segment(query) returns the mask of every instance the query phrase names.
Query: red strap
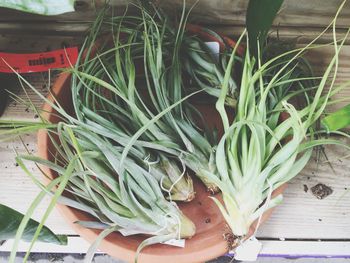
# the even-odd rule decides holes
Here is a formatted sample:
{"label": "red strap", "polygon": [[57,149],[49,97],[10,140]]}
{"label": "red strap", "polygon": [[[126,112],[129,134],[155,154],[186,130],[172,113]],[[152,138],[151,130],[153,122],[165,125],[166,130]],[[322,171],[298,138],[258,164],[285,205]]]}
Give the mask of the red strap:
{"label": "red strap", "polygon": [[41,72],[56,68],[65,68],[70,67],[76,63],[78,56],[78,47],[72,47],[48,52],[27,54],[20,54],[8,53],[0,52],[0,72],[9,73],[14,73],[14,71],[20,73]]}

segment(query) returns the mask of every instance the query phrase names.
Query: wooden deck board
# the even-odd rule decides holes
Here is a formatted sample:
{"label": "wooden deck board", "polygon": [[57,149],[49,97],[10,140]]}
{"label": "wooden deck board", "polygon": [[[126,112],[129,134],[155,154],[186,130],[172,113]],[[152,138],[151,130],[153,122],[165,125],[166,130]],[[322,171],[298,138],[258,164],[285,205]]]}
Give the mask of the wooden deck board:
{"label": "wooden deck board", "polygon": [[[282,257],[291,258],[314,257],[321,258],[319,257],[328,258],[350,258],[350,242],[329,241],[325,242],[311,241],[285,241],[265,240],[261,239],[261,241],[263,246],[261,252],[259,253],[259,257]],[[31,252],[48,253],[86,253],[89,247],[89,243],[79,237],[68,237],[68,246],[62,246],[44,243],[36,243]],[[2,246],[0,251],[6,252],[10,252],[12,247],[12,241],[8,241]],[[18,252],[26,252],[30,244],[24,242],[20,242]],[[98,253],[103,253],[103,251],[99,251]]]}
{"label": "wooden deck board", "polygon": [[[29,176],[27,176],[15,161],[16,151],[20,154],[26,152],[21,142],[17,141],[15,142],[1,143],[0,146],[0,202],[13,208],[25,213],[28,208],[40,190],[32,181]],[[47,226],[52,228],[56,233],[69,234],[75,234],[65,222],[60,214],[55,210],[50,216],[49,220],[47,222]],[[43,215],[49,203],[49,198],[46,198],[36,210],[34,214],[33,218],[39,221]],[[36,151],[36,135],[32,136],[24,136],[23,140],[30,151]],[[28,169],[36,175],[41,177],[40,173],[33,163],[26,163]]]}
{"label": "wooden deck board", "polygon": [[[324,27],[332,20],[343,0],[330,0],[326,2],[318,0],[301,1],[289,0],[285,0],[274,24],[279,25],[293,27],[297,26],[316,27]],[[187,0],[186,3],[189,8],[196,4],[192,12],[191,19],[197,22],[219,25],[244,25],[245,21],[245,15],[248,1],[244,0],[221,0],[217,1],[209,0]],[[94,5],[101,7],[105,1],[101,0],[97,0],[93,2],[89,0],[79,0],[79,5],[76,5],[76,12],[72,12],[56,16],[46,16],[32,15],[13,10],[0,8],[0,22],[37,21],[47,21],[60,22],[56,24],[59,28],[61,22],[69,22],[92,21],[96,16],[94,9]],[[350,4],[346,3],[338,19],[337,23],[338,27],[347,28],[350,23]],[[182,9],[183,0],[163,0],[157,2],[172,11],[177,9],[178,10]],[[133,1],[128,0],[113,0],[109,3],[117,8],[113,11],[121,13],[124,11],[123,5]]]}

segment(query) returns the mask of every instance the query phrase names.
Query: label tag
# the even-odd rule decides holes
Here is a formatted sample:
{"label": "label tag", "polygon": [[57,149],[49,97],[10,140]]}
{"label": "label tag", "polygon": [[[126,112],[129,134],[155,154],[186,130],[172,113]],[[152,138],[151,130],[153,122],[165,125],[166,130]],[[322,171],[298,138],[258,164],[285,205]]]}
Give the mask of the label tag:
{"label": "label tag", "polygon": [[220,48],[220,44],[217,42],[205,42],[206,45],[209,49],[214,57],[217,63],[219,60]]}
{"label": "label tag", "polygon": [[184,248],[185,246],[185,239],[173,239],[169,240],[161,243],[164,244],[174,246]]}
{"label": "label tag", "polygon": [[0,72],[9,73],[14,73],[12,69],[7,65],[10,65],[16,72],[21,73],[41,72],[56,68],[65,68],[70,67],[76,63],[78,56],[78,47],[72,47],[70,48],[61,49],[53,51],[40,53],[22,54],[8,53],[0,52]]}
{"label": "label tag", "polygon": [[245,241],[239,246],[235,249],[234,254],[234,258],[235,260],[246,261],[256,261],[260,252],[262,248],[262,243],[254,236]]}

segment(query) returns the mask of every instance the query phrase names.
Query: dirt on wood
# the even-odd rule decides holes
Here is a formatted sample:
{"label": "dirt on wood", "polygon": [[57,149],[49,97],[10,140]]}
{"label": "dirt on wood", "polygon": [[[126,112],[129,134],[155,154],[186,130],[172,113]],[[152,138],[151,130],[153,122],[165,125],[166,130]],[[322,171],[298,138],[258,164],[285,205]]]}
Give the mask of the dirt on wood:
{"label": "dirt on wood", "polygon": [[303,189],[306,194],[308,191],[308,187],[305,183],[303,186]]}
{"label": "dirt on wood", "polygon": [[312,187],[311,186],[311,191],[314,196],[319,199],[323,199],[332,194],[333,192],[332,188],[329,187],[324,184],[320,183],[316,185]]}

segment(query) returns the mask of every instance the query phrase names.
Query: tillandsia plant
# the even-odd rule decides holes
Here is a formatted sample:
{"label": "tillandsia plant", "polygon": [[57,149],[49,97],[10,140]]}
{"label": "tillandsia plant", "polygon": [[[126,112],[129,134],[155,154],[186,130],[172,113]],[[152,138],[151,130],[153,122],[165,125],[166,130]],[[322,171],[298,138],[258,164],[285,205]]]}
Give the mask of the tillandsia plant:
{"label": "tillandsia plant", "polygon": [[[176,204],[167,200],[164,196],[161,186],[152,172],[140,165],[143,160],[135,158],[138,154],[126,156],[121,164],[123,147],[114,144],[109,137],[99,134],[104,130],[102,125],[97,128],[91,123],[86,124],[62,108],[57,101],[51,101],[43,96],[21,76],[22,80],[60,115],[63,120],[56,124],[44,123],[27,123],[20,122],[13,124],[18,128],[3,133],[8,135],[46,128],[55,150],[51,155],[50,161],[31,155],[18,155],[16,161],[42,190],[29,209],[19,227],[16,236],[10,262],[14,261],[19,241],[25,229],[29,219],[33,214],[37,206],[46,194],[52,194],[51,202],[34,234],[31,245],[27,252],[25,259],[27,259],[34,243],[40,236],[41,231],[46,220],[57,202],[67,205],[90,214],[93,219],[87,222],[76,222],[85,227],[103,230],[88,254],[87,261],[91,258],[100,241],[110,233],[118,231],[124,235],[144,234],[152,236],[143,241],[138,248],[137,255],[143,247],[151,244],[163,242],[171,239],[190,238],[195,234],[195,226],[179,209]],[[47,167],[56,173],[57,177],[46,186],[40,183],[37,178],[24,166],[26,161],[34,162],[41,167]],[[130,150],[131,154],[139,151],[136,146]],[[9,124],[2,125],[8,128]],[[70,195],[61,195],[65,192]]]}
{"label": "tillandsia plant", "polygon": [[[179,55],[183,71],[188,75],[194,86],[198,86],[214,98],[218,98],[220,95],[220,89],[232,48],[236,47],[236,42],[229,38],[218,34],[208,28],[187,24],[186,27],[187,31],[184,33],[182,46],[183,46]],[[236,81],[240,72],[239,68],[240,64],[240,58],[244,52],[244,48],[237,46],[237,56],[235,56],[236,63],[234,64],[239,67],[233,68],[232,76],[229,80],[229,90],[225,100],[225,105],[232,108],[236,107],[236,100],[238,92]],[[219,43],[220,48],[217,57],[213,56],[212,52],[208,47],[206,43],[202,38],[203,34],[206,38],[205,41],[210,40]],[[183,52],[184,48],[188,52]],[[191,90],[187,86],[186,90]]]}
{"label": "tillandsia plant", "polygon": [[[153,116],[168,109],[172,105],[183,98],[191,89],[185,88],[186,83],[185,76],[189,75],[197,86],[197,90],[203,91],[218,97],[218,85],[223,77],[220,63],[216,63],[213,56],[200,38],[189,34],[185,34],[189,12],[186,12],[184,7],[179,23],[174,28],[160,10],[156,10],[155,15],[148,9],[141,7],[142,20],[139,26],[129,38],[129,43],[135,43],[135,39],[141,39],[144,43],[141,56],[143,57],[145,78],[144,85],[135,85],[137,92],[142,93],[143,86],[149,99],[147,104],[141,104],[142,111]],[[169,112],[158,123],[160,131],[168,136],[169,150],[177,152],[176,156],[202,180],[211,192],[217,192],[217,186],[204,175],[208,171],[215,174],[216,170],[214,162],[214,156],[216,141],[216,137],[214,133],[209,132],[201,115],[190,102],[185,101]],[[235,91],[234,79],[230,79],[230,92]],[[234,96],[225,96],[230,99],[225,104],[233,104]],[[222,64],[226,64],[227,57],[225,53],[221,58]],[[119,28],[123,23],[128,24],[123,18],[115,27]],[[206,84],[200,80],[206,77]],[[204,128],[198,128],[198,121]],[[130,46],[131,50],[135,50],[136,46]],[[127,154],[127,148],[124,153]],[[134,138],[138,137],[137,133]]]}
{"label": "tillandsia plant", "polygon": [[[184,88],[183,76],[189,63],[197,66],[198,61],[187,62],[187,67],[180,66],[184,60],[185,54],[193,52],[193,46],[187,43],[191,37],[184,34],[188,15],[184,9],[178,26],[171,25],[158,9],[142,6],[140,8],[141,18],[127,15],[115,17],[110,21],[102,16],[99,25],[94,29],[93,37],[84,45],[88,49],[86,59],[82,59],[79,66],[72,72],[73,102],[77,110],[76,114],[79,119],[86,124],[95,126],[103,123],[104,127],[103,134],[116,143],[125,146],[125,142],[129,142],[123,156],[136,154],[128,151],[134,140],[141,139],[137,142],[143,144],[141,152],[137,153],[139,158],[147,159],[148,165],[162,181],[165,189],[171,188],[171,199],[176,200],[191,200],[193,196],[193,188],[191,178],[182,174],[183,167],[177,168],[180,162],[194,171],[204,182],[212,192],[216,192],[218,187],[201,174],[208,170],[215,174],[214,156],[215,148],[215,136],[208,132],[203,135],[202,129],[198,128],[194,118],[201,119],[200,115],[193,106],[185,101],[170,111],[169,108],[180,101],[190,92]],[[110,29],[106,30],[106,24],[112,28],[112,38],[105,41],[100,40],[96,42],[97,36],[110,34]],[[215,67],[214,58],[207,53],[208,65]],[[89,55],[96,46],[98,51],[94,59],[88,59]],[[204,87],[199,87],[199,92],[209,90]],[[203,48],[200,52],[206,55],[207,49]],[[91,108],[99,112],[91,115]],[[158,119],[149,125],[153,117]],[[211,89],[218,89],[214,84]],[[158,114],[164,115],[160,120]],[[192,39],[189,43],[196,43]],[[164,177],[161,173],[169,175]],[[203,44],[200,40],[196,42]]]}
{"label": "tillandsia plant", "polygon": [[[183,71],[180,55],[185,53],[184,35],[188,13],[186,13],[184,8],[182,14],[175,39],[170,47],[163,44],[166,39],[163,34],[166,25],[160,27],[150,14],[142,10],[144,19],[143,28],[143,32],[145,43],[144,50],[144,67],[146,79],[147,94],[151,98],[150,100],[154,114],[157,112],[162,112],[178,101],[180,101],[186,93],[184,89],[183,76]],[[187,102],[185,101],[166,114],[162,120],[165,133],[170,135],[173,141],[172,148],[186,166],[196,173],[196,174],[206,185],[209,190],[216,192],[216,187],[202,175],[202,170],[209,170],[215,173],[214,158],[213,158],[215,149],[211,140],[213,140],[209,134],[204,134],[197,127],[192,114],[196,110]]]}
{"label": "tillandsia plant", "polygon": [[[19,240],[25,232],[30,218],[43,197],[48,194],[52,195],[51,202],[33,236],[32,242],[25,257],[27,259],[34,243],[42,234],[43,225],[57,202],[64,204],[82,211],[92,216],[92,221],[76,222],[85,227],[103,230],[89,251],[85,261],[89,262],[100,241],[112,232],[119,232],[126,236],[137,234],[144,234],[152,236],[143,240],[138,249],[136,256],[143,247],[151,244],[163,242],[171,239],[190,238],[195,234],[195,226],[179,209],[175,203],[169,201],[164,197],[163,190],[153,173],[137,163],[139,159],[127,157],[123,159],[123,170],[120,164],[123,147],[117,146],[111,143],[108,137],[99,134],[93,125],[87,125],[66,112],[57,101],[50,101],[43,96],[21,76],[22,80],[49,104],[65,120],[56,124],[46,123],[31,123],[17,122],[11,123],[18,128],[6,130],[0,135],[13,136],[46,128],[55,152],[52,152],[50,160],[42,159],[32,155],[18,155],[16,161],[20,166],[42,190],[30,207],[18,228],[14,245],[9,262],[14,262]],[[46,167],[54,171],[57,177],[45,187],[25,166],[26,161],[34,162],[42,168]],[[4,123],[2,127],[9,128],[11,124]],[[61,195],[66,192],[70,195]],[[135,149],[131,149],[132,154]]]}
{"label": "tillandsia plant", "polygon": [[[336,38],[335,25],[337,17],[344,3],[343,3],[331,24],[327,29],[332,26],[334,38],[334,55],[322,77],[313,79],[312,77],[300,76],[298,66],[290,67],[309,49],[318,47],[313,45],[317,38],[309,44],[303,48],[292,50],[272,58],[263,63],[260,56],[252,56],[248,47],[243,60],[243,70],[234,121],[230,122],[224,107],[224,101],[228,88],[228,80],[233,62],[232,58],[228,65],[226,74],[222,85],[221,96],[217,102],[216,106],[221,116],[225,132],[218,145],[216,153],[216,165],[221,178],[209,175],[217,184],[222,192],[224,205],[213,197],[224,216],[234,235],[240,240],[245,240],[254,221],[258,222],[264,212],[280,203],[282,199],[282,194],[272,198],[272,192],[295,176],[304,168],[311,156],[313,147],[325,144],[332,144],[343,145],[336,139],[324,139],[319,137],[323,134],[329,134],[326,130],[318,127],[316,123],[324,114],[326,106],[330,104],[330,98],[346,85],[334,87],[334,83],[337,73],[339,52],[348,34],[340,42]],[[304,105],[297,108],[292,105],[291,101],[296,98],[304,101]],[[277,91],[284,86],[283,92]],[[313,96],[307,95],[313,90]]]}
{"label": "tillandsia plant", "polygon": [[[99,26],[92,32],[93,37],[86,44],[86,58],[81,58],[72,74],[72,96],[75,107],[75,113],[78,119],[97,133],[107,137],[111,143],[120,147],[125,147],[135,133],[156,116],[151,114],[146,105],[145,94],[139,91],[140,84],[137,78],[136,65],[137,61],[143,54],[137,54],[138,49],[143,51],[143,44],[133,35],[138,31],[132,32],[129,28],[129,35],[121,36],[121,24],[117,25],[118,30],[112,41],[108,40],[104,43],[96,43],[96,36],[101,33]],[[192,179],[185,174],[184,167],[176,157],[176,152],[171,150],[173,142],[164,128],[162,121],[158,120],[143,134],[134,149],[130,154],[140,160],[139,164],[150,170],[157,179],[164,190],[168,192],[170,200],[189,201],[193,199],[194,193]],[[94,59],[89,58],[90,54],[96,45],[101,45]]]}
{"label": "tillandsia plant", "polygon": [[[15,159],[24,170],[45,193],[52,191],[53,199],[33,237],[32,246],[40,233],[41,228],[48,216],[57,201],[64,204],[85,212],[93,217],[93,221],[82,221],[76,222],[85,227],[103,230],[99,237],[91,247],[86,259],[89,263],[100,241],[112,232],[119,232],[125,236],[137,234],[143,234],[152,236],[143,241],[138,248],[137,255],[144,246],[167,241],[171,239],[190,238],[195,234],[195,226],[178,208],[175,204],[166,200],[158,183],[154,176],[140,166],[132,159],[124,159],[124,170],[120,172],[120,163],[122,148],[111,145],[106,138],[78,124],[59,122],[56,129],[48,131],[52,134],[52,142],[57,152],[51,157],[55,159],[51,161],[30,155],[20,155]],[[43,167],[47,167],[56,173],[57,177],[46,187],[39,182],[25,166],[25,161],[31,161]],[[21,236],[21,228],[26,223],[21,223],[17,236]],[[51,189],[57,184],[57,190]],[[63,191],[70,195],[62,195]],[[27,257],[32,247],[27,252]],[[30,210],[28,215],[34,211]],[[53,139],[55,135],[58,139]]]}

